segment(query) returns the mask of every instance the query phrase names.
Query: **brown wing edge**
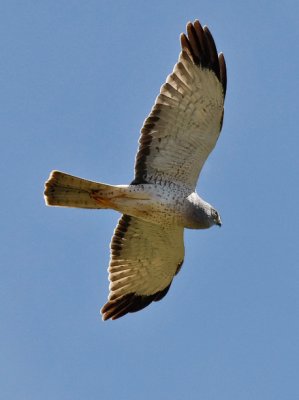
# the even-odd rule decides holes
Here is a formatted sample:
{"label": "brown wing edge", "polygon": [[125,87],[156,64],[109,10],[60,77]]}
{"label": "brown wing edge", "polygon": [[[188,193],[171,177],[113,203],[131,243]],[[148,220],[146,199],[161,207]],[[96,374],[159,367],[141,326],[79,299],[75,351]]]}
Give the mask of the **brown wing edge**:
{"label": "brown wing edge", "polygon": [[145,180],[146,172],[146,159],[150,152],[150,148],[152,140],[152,135],[151,133],[154,128],[156,123],[159,119],[159,115],[161,111],[162,106],[158,104],[155,104],[151,111],[150,115],[145,121],[141,130],[141,133],[139,141],[139,148],[136,156],[135,165],[135,177],[131,184],[132,185],[145,184],[149,183]]}
{"label": "brown wing edge", "polygon": [[116,228],[115,229],[111,242],[110,247],[111,252],[111,256],[119,256],[122,249],[123,243],[123,239],[130,225],[130,224],[132,217],[128,215],[124,214],[123,214],[119,220]]}
{"label": "brown wing edge", "polygon": [[101,308],[102,318],[104,321],[110,319],[114,320],[119,318],[129,313],[136,312],[141,310],[146,307],[152,302],[161,300],[167,293],[170,287],[172,282],[164,289],[159,291],[152,295],[145,296],[139,295],[132,293],[127,294],[115,300],[110,300]]}
{"label": "brown wing edge", "polygon": [[[160,301],[167,293],[171,285],[172,280],[169,285],[162,290],[150,295],[139,295],[135,293],[129,293],[120,297],[115,298],[112,294],[108,302],[101,308],[102,318],[104,321],[110,319],[117,319],[129,313],[136,312],[146,307],[154,301]],[[118,224],[114,232],[110,246],[111,250],[111,255],[116,257],[121,255],[121,252],[124,241],[125,235],[130,225],[132,217],[124,213],[119,220]],[[117,271],[118,267],[117,265],[113,266],[113,259],[110,265],[111,270]],[[182,260],[177,267],[176,275],[184,262]]]}
{"label": "brown wing edge", "polygon": [[[187,36],[183,33],[181,35],[181,43],[182,51],[188,54],[194,64],[206,68],[213,70],[222,85],[224,98],[226,93],[227,81],[226,65],[223,53],[217,54],[217,49],[212,35],[207,26],[202,27],[199,21],[195,20],[193,24],[190,21],[186,26]],[[158,121],[162,106],[158,104],[155,104],[149,116],[145,121],[141,130],[141,135],[139,141],[139,147],[135,162],[135,177],[131,184],[133,185],[144,184],[148,183],[145,178],[147,170],[146,165],[146,159],[149,154],[152,140],[152,131],[155,127],[156,122]]]}

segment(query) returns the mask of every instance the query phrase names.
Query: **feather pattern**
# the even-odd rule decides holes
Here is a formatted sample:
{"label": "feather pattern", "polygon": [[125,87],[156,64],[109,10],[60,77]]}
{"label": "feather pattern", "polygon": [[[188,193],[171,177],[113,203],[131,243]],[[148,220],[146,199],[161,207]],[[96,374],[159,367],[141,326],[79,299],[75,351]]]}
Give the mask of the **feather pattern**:
{"label": "feather pattern", "polygon": [[123,215],[120,219],[116,228],[110,245],[111,251],[111,255],[109,269],[110,291],[108,301],[102,309],[103,319],[113,318],[114,319],[129,312],[133,312],[145,307],[153,301],[158,301],[166,294],[170,286],[174,276],[182,264],[184,257],[183,228],[174,226],[166,229],[159,225],[150,223],[135,217]]}
{"label": "feather pattern", "polygon": [[222,125],[224,100],[226,89],[226,70],[224,58],[222,54],[218,56],[215,44],[211,34],[207,27],[202,28],[199,21],[187,24],[187,36],[182,33],[181,40],[182,50],[178,62],[162,87],[149,116],[145,121],[142,128],[135,165],[135,178],[133,184],[167,181],[176,182],[184,185],[194,190],[201,170],[208,156],[213,149],[219,136]]}
{"label": "feather pattern", "polygon": [[135,177],[131,185],[110,185],[90,181],[57,171],[52,172],[45,186],[45,200],[47,205],[86,208],[111,208],[123,214],[118,223],[110,244],[111,257],[108,270],[110,283],[108,301],[101,310],[104,320],[119,318],[128,313],[140,310],[152,302],[161,300],[167,293],[174,277],[180,271],[184,258],[184,247],[183,236],[184,228],[205,229],[215,225],[221,225],[221,219],[216,209],[199,197],[195,191],[199,174],[206,160],[216,143],[222,127],[226,86],[226,67],[223,53],[218,54],[213,38],[208,28],[197,22],[187,24],[187,34],[181,34],[181,52],[177,63],[163,85],[153,107],[142,128],[135,163]]}

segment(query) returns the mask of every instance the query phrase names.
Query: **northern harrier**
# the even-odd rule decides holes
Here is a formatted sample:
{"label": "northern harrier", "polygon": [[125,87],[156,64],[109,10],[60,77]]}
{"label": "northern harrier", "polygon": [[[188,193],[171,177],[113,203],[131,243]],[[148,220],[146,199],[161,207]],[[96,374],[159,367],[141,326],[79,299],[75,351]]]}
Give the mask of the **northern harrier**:
{"label": "northern harrier", "polygon": [[154,301],[161,300],[167,293],[174,277],[181,268],[184,258],[184,245],[183,238],[184,228],[202,229],[221,224],[220,216],[213,207],[198,196],[195,189],[199,174],[206,160],[216,143],[222,127],[226,86],[226,68],[223,53],[218,55],[214,41],[208,28],[197,21],[187,24],[187,35],[181,34],[181,52],[177,63],[161,89],[153,107],[142,128],[135,164],[135,178],[129,185],[109,185],[86,180],[57,171],[52,172],[45,186],[45,200],[47,205],[96,209],[114,209],[122,214],[112,237],[109,270],[110,289],[108,301],[101,310],[104,320],[118,318],[130,312],[139,311]]}

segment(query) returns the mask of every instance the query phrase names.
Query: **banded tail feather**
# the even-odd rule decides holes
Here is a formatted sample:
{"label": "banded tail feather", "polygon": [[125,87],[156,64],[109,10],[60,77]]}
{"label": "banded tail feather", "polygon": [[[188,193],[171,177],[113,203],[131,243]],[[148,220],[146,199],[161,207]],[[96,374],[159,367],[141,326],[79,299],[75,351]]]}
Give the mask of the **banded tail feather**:
{"label": "banded tail feather", "polygon": [[50,174],[49,178],[45,184],[45,188],[44,195],[46,204],[50,206],[72,207],[79,208],[93,209],[110,208],[108,205],[95,200],[94,195],[95,193],[102,192],[113,189],[113,186],[108,185],[87,180],[54,170]]}

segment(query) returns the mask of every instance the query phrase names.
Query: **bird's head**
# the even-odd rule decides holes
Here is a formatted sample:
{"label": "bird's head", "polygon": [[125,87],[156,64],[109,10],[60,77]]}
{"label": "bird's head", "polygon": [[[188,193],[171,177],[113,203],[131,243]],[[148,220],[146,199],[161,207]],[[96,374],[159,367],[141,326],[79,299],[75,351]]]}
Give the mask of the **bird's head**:
{"label": "bird's head", "polygon": [[188,198],[190,206],[190,210],[191,214],[192,222],[189,227],[197,229],[205,229],[210,227],[214,225],[221,226],[222,222],[219,214],[217,210],[212,206],[199,197],[196,193],[192,193]]}
{"label": "bird's head", "polygon": [[220,216],[217,210],[212,207],[211,208],[211,218],[213,222],[213,224],[218,226],[221,227],[222,223]]}

